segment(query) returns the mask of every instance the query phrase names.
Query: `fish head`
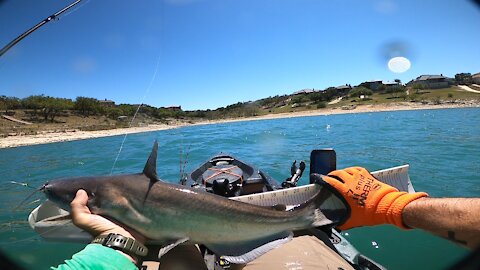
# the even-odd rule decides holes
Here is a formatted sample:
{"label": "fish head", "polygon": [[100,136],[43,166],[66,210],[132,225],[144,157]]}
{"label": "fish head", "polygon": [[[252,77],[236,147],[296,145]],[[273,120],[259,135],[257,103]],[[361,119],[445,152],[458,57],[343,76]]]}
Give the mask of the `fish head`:
{"label": "fish head", "polygon": [[80,189],[85,190],[89,198],[88,203],[89,207],[96,205],[95,200],[96,196],[95,195],[97,191],[99,184],[99,177],[79,177],[77,178],[72,178],[58,179],[46,182],[41,189],[45,194],[48,199],[56,204],[63,209],[69,211],[70,209],[70,204],[75,197],[78,190]]}

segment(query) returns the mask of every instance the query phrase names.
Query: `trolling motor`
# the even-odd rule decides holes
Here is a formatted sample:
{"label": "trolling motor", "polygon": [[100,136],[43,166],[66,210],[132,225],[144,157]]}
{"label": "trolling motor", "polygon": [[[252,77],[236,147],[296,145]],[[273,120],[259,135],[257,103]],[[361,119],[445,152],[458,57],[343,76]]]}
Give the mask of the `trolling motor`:
{"label": "trolling motor", "polygon": [[296,187],[297,185],[298,180],[300,179],[306,166],[304,161],[301,161],[299,167],[297,167],[296,162],[296,160],[295,159],[291,167],[291,177],[286,179],[282,184],[283,189],[284,188],[287,188]]}

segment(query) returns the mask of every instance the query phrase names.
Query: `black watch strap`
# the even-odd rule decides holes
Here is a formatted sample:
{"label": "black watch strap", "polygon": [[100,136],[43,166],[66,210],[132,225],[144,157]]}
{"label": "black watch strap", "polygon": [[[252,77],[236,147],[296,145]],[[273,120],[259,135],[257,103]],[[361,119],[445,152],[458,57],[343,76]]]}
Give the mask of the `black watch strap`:
{"label": "black watch strap", "polygon": [[127,253],[129,255],[140,257],[145,257],[148,252],[148,248],[139,242],[133,239],[119,234],[111,233],[107,235],[100,235],[95,238],[91,243],[96,243],[105,246]]}

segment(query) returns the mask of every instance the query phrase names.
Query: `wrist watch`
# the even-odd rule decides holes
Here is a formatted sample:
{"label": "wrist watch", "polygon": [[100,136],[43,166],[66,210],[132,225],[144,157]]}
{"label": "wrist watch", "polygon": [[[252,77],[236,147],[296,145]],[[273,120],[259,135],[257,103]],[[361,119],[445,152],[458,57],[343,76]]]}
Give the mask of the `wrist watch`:
{"label": "wrist watch", "polygon": [[100,244],[104,246],[109,247],[113,249],[121,251],[129,255],[137,257],[145,257],[148,252],[148,248],[136,240],[128,237],[123,236],[122,234],[111,233],[107,235],[100,235],[93,239],[92,243]]}

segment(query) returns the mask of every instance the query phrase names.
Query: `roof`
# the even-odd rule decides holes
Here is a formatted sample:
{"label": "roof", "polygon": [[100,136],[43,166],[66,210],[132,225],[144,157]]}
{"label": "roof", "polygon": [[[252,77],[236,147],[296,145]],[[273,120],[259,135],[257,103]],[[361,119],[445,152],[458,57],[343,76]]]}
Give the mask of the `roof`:
{"label": "roof", "polygon": [[101,103],[114,103],[114,101],[105,99],[103,100],[97,100]]}
{"label": "roof", "polygon": [[423,75],[419,76],[416,80],[417,81],[423,81],[437,79],[444,79],[448,78],[442,75]]}
{"label": "roof", "polygon": [[400,85],[401,83],[393,81],[394,82],[390,81],[383,81],[382,83],[385,85]]}
{"label": "roof", "polygon": [[337,90],[350,89],[351,89],[351,86],[347,85],[343,85],[335,87]]}
{"label": "roof", "polygon": [[369,80],[371,81],[366,81],[366,83],[382,83],[382,80]]}
{"label": "roof", "polygon": [[479,77],[480,79],[480,71],[479,73],[474,74],[471,76],[476,78]]}
{"label": "roof", "polygon": [[315,92],[313,89],[304,89],[297,91],[292,94],[294,95],[303,94],[307,94]]}

